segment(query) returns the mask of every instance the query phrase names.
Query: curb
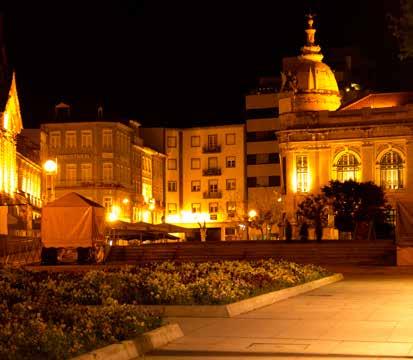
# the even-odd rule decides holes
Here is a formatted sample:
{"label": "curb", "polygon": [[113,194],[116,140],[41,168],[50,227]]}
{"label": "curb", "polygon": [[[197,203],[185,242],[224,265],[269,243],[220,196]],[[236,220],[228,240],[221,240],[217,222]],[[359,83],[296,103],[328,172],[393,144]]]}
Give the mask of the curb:
{"label": "curb", "polygon": [[165,345],[170,342],[183,336],[183,333],[179,325],[174,323],[175,324],[169,324],[145,333],[138,337],[132,340],[127,340],[120,343],[110,345],[73,358],[70,360],[131,360],[143,355],[148,352],[154,349]]}
{"label": "curb", "polygon": [[225,305],[143,305],[144,309],[160,311],[165,317],[219,317],[230,318],[274,303],[315,289],[341,280],[344,278],[342,274],[338,273],[333,275],[300,285],[271,292],[233,303]]}

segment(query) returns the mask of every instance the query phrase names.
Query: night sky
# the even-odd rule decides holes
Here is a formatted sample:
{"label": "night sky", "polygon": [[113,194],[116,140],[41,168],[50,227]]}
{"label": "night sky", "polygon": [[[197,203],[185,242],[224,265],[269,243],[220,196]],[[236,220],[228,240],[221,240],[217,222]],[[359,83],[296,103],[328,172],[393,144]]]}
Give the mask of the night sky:
{"label": "night sky", "polygon": [[244,95],[256,85],[259,76],[279,75],[282,56],[297,55],[304,42],[305,14],[311,10],[316,13],[317,40],[326,54],[328,48],[348,46],[360,48],[363,54],[377,64],[377,89],[405,89],[407,84],[402,83],[396,58],[397,48],[386,27],[386,14],[399,4],[398,0],[296,1],[156,1],[123,0],[111,1],[24,1],[14,0],[10,6],[0,5],[5,17],[5,32],[9,61],[16,71],[25,128],[34,127],[48,120],[55,103],[63,101],[73,104],[73,114],[87,113],[86,108],[94,112],[97,102],[103,103],[105,113],[123,119],[136,119],[146,126],[165,124],[177,126],[231,122],[241,122],[243,118]]}

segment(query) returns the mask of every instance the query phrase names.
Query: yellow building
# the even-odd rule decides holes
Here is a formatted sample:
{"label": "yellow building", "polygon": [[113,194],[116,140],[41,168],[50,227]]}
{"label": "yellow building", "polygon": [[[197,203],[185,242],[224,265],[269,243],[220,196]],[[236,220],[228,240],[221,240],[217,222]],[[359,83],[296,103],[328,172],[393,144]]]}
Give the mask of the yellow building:
{"label": "yellow building", "polygon": [[[397,200],[413,198],[413,141],[413,95],[408,93],[372,94],[341,109],[334,74],[326,64],[321,63],[322,56],[319,47],[315,45],[313,22],[309,17],[307,33],[307,45],[302,49],[302,54],[293,61],[285,62],[284,72],[291,71],[292,78],[287,81],[285,91],[279,95],[280,129],[277,133],[283,165],[283,180],[287,215],[294,224],[297,206],[307,194],[320,192],[320,188],[325,185],[332,179],[343,181],[351,179],[359,181],[372,181],[385,189],[387,197],[393,205]],[[324,236],[336,238],[337,234],[327,229]]]}
{"label": "yellow building", "polygon": [[[44,191],[45,198],[50,197],[51,181],[53,182],[54,197],[59,197],[69,192],[75,191],[88,198],[103,205],[107,210],[107,218],[129,221],[161,222],[164,213],[163,202],[163,191],[158,189],[158,183],[163,181],[162,171],[158,168],[164,166],[164,155],[160,154],[144,145],[139,133],[140,124],[134,120],[126,124],[119,122],[103,121],[81,122],[48,123],[41,125],[44,140],[42,144],[42,162],[51,159],[57,161],[57,173],[52,176],[45,176],[44,182],[48,181],[49,186]],[[70,109],[68,105],[60,103],[58,109]],[[152,171],[154,162],[156,171]],[[161,176],[161,180],[155,177]]]}
{"label": "yellow building", "polygon": [[245,158],[245,126],[241,124],[209,127],[198,127],[181,129],[163,128],[149,128],[143,129],[143,136],[148,143],[165,151],[167,155],[165,182],[166,196],[166,222],[196,229],[207,226],[207,240],[231,240],[247,238],[240,226],[247,207]]}

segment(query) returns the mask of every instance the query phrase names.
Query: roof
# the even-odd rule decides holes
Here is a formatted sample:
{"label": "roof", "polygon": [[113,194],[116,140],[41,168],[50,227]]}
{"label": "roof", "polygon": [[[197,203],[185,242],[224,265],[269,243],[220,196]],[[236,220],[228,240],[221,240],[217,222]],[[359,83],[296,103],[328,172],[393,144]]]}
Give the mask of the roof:
{"label": "roof", "polygon": [[393,92],[389,93],[373,93],[363,97],[341,108],[340,110],[358,110],[364,108],[384,108],[402,106],[408,104],[413,104],[413,92]]}
{"label": "roof", "polygon": [[45,205],[45,207],[86,207],[86,206],[90,207],[94,207],[103,208],[101,205],[75,192],[71,192],[71,193],[66,194],[61,197],[50,203]]}

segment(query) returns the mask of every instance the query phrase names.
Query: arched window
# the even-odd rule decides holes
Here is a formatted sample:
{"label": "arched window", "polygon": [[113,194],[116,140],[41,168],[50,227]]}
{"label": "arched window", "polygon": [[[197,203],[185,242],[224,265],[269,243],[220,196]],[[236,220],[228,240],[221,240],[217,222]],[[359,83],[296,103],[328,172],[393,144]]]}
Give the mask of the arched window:
{"label": "arched window", "polygon": [[381,186],[385,189],[399,189],[403,188],[403,162],[402,158],[399,153],[391,150],[383,155],[380,161],[380,182]]}
{"label": "arched window", "polygon": [[336,162],[335,166],[336,174],[336,180],[343,182],[349,180],[359,181],[360,175],[360,163],[354,154],[350,153],[346,153],[341,155]]}

